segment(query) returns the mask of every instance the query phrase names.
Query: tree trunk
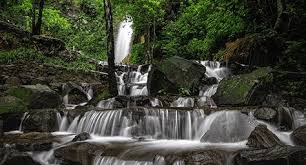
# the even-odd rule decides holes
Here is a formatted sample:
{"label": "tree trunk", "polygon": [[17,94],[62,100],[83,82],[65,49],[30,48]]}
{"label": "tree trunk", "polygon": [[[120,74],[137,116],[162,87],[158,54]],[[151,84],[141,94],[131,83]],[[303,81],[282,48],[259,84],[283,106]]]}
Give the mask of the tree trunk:
{"label": "tree trunk", "polygon": [[36,25],[36,33],[37,35],[41,34],[41,30],[42,20],[43,12],[44,4],[45,0],[40,0],[39,6],[39,10],[38,19]]}
{"label": "tree trunk", "polygon": [[37,0],[33,0],[32,3],[32,34],[34,34],[36,30],[36,6],[37,2],[36,4]]}
{"label": "tree trunk", "polygon": [[107,46],[108,64],[108,78],[110,94],[114,96],[118,94],[117,89],[117,85],[115,73],[115,65],[114,61],[115,57],[114,50],[114,45],[113,26],[112,13],[111,4],[110,0],[104,0],[104,8],[106,25],[107,37]]}

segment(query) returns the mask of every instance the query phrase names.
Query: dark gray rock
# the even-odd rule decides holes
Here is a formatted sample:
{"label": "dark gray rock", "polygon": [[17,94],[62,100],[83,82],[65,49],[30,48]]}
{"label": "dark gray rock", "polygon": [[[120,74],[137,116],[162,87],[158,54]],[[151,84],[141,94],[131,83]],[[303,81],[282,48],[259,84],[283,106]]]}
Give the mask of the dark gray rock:
{"label": "dark gray rock", "polygon": [[263,108],[256,109],[255,113],[254,111],[254,116],[258,119],[264,120],[268,121],[277,120],[277,111],[272,108],[263,107]]}
{"label": "dark gray rock", "polygon": [[26,132],[53,132],[58,130],[57,115],[57,110],[51,109],[40,109],[42,110],[37,110],[29,112],[26,116],[23,122],[22,129],[23,130]]}
{"label": "dark gray rock", "polygon": [[12,96],[14,96],[20,99],[25,102],[25,103],[29,109],[36,109],[53,108],[57,108],[61,105],[62,101],[61,97],[55,91],[51,90],[48,86],[44,85],[36,84],[38,85],[23,85],[15,88],[11,88],[8,90],[8,94]]}
{"label": "dark gray rock", "polygon": [[73,162],[73,164],[80,164],[87,165],[92,164],[92,161],[95,156],[95,153],[103,152],[102,151],[106,148],[102,145],[98,145],[82,142],[78,143],[75,143],[68,145],[62,147],[57,149],[54,151],[54,155],[56,158],[61,160],[65,162]]}
{"label": "dark gray rock", "polygon": [[253,130],[248,139],[247,145],[250,147],[257,148],[269,148],[274,147],[278,145],[283,145],[277,136],[273,134],[270,130],[269,131],[266,125],[259,124],[254,130]]}
{"label": "dark gray rock", "polygon": [[82,132],[84,133],[81,133],[77,135],[73,138],[72,142],[83,141],[87,140],[91,138],[90,134],[86,132]]}
{"label": "dark gray rock", "polygon": [[159,84],[155,85],[154,83],[158,83],[161,79],[169,80],[171,82],[161,81],[164,83],[162,87],[167,87],[167,89],[171,88],[171,84],[173,84],[172,87],[182,88],[188,90],[192,93],[197,94],[198,88],[201,83],[202,78],[206,77],[205,76],[206,68],[202,65],[198,63],[181,58],[181,57],[174,56],[162,61],[162,62],[157,65],[157,69],[164,74],[161,74],[160,75],[158,71],[154,71],[151,78],[152,80],[150,81],[149,88],[150,93],[155,93],[159,91],[158,86],[160,86]]}

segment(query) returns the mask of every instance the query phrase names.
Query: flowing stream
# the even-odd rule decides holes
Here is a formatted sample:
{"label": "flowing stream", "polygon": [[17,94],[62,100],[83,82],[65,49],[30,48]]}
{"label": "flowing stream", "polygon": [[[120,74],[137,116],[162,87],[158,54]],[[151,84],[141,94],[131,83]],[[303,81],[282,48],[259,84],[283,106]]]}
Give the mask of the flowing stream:
{"label": "flowing stream", "polygon": [[[164,107],[161,101],[156,98],[150,98],[151,107],[146,107],[113,109],[116,101],[114,97],[107,100],[101,100],[96,107],[106,110],[94,110],[85,112],[75,116],[73,118],[69,117],[69,111],[57,115],[58,127],[58,132],[52,133],[56,135],[60,134],[69,135],[64,137],[59,144],[54,145],[54,149],[45,152],[31,153],[34,159],[44,165],[57,164],[61,163],[54,158],[54,151],[70,140],[77,134],[84,132],[90,133],[92,138],[85,142],[100,145],[107,145],[109,150],[114,152],[96,152],[91,165],[166,165],[165,155],[178,155],[185,153],[196,151],[203,151],[220,150],[222,153],[219,160],[221,164],[231,165],[234,152],[240,149],[247,148],[246,143],[249,136],[254,129],[259,124],[264,124],[286,144],[293,145],[290,138],[290,132],[280,132],[276,127],[269,123],[254,119],[253,112],[247,115],[239,112],[241,111],[223,111],[211,112],[208,116],[203,109],[195,108],[195,105],[202,106],[208,106],[211,110],[217,107],[211,98],[216,92],[220,81],[230,75],[230,71],[226,67],[222,67],[219,62],[205,61],[199,62],[206,67],[206,76],[209,78],[213,77],[217,80],[215,84],[209,85],[201,88],[197,99],[189,97],[180,97],[172,103],[170,107]],[[136,68],[127,66],[125,71],[117,71],[117,84],[119,96],[149,96],[147,85],[148,78],[152,65],[141,65]],[[115,62],[120,63],[129,54],[131,41],[133,32],[131,19],[121,22],[116,43],[116,55]],[[294,112],[294,123],[296,127],[306,124],[304,114],[300,112]],[[91,100],[93,96],[93,90],[85,84],[77,88],[86,95],[87,100]],[[65,88],[66,94],[64,98],[64,103],[67,109],[72,109],[79,105],[73,105],[69,103],[69,95],[70,89],[67,85]],[[184,161],[180,160],[174,160],[173,165],[185,165]],[[84,106],[87,102],[78,104]]]}

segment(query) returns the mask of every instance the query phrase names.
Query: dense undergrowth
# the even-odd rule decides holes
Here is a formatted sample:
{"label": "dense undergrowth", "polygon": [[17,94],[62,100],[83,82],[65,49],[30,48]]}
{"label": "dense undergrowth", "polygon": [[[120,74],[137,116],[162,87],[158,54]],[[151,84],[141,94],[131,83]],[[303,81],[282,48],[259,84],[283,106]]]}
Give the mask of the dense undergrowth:
{"label": "dense undergrowth", "polygon": [[[282,8],[277,7],[277,1],[229,0],[186,0],[182,1],[174,0],[112,0],[115,31],[116,35],[118,24],[127,16],[131,16],[133,20],[134,37],[129,62],[134,63],[153,63],[171,56],[179,56],[189,59],[202,60],[206,59],[215,60],[226,60],[235,55],[242,59],[245,54],[258,56],[263,59],[253,62],[257,65],[268,65],[280,70],[299,72],[305,72],[306,68],[306,4],[304,0],[284,1]],[[47,57],[36,51],[33,47],[23,43],[17,38],[9,34],[2,34],[1,39],[9,42],[9,48],[0,49],[0,62],[7,62],[19,60],[34,60],[48,64],[61,66],[71,69],[81,69],[90,70],[96,68],[90,61],[106,60],[106,36],[103,4],[103,0],[47,0],[44,8],[43,17],[42,34],[62,39],[70,51],[78,52],[79,56],[72,62],[67,62],[57,57]],[[31,26],[31,16],[32,0],[21,0],[19,1],[4,1],[0,8],[0,19],[17,25],[30,32]],[[297,93],[301,83],[281,83],[291,89],[293,95]],[[271,63],[265,59],[272,59]]]}

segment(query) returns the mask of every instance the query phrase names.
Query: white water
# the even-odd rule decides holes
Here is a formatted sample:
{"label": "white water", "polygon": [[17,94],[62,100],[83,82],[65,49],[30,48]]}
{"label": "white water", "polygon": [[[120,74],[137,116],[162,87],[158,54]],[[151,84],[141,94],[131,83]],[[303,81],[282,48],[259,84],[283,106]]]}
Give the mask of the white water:
{"label": "white water", "polygon": [[[128,137],[139,136],[143,136],[147,138],[162,139],[194,139],[199,127],[200,127],[205,118],[204,112],[202,110],[186,111],[182,111],[163,109],[145,109],[141,112],[135,112],[119,110],[101,111],[93,111],[87,112],[81,117],[76,117],[72,122],[69,127],[66,131],[76,133],[87,132],[101,136],[124,136]],[[137,113],[142,113],[140,114],[137,117]]]}
{"label": "white water", "polygon": [[120,74],[116,72],[117,82],[118,95],[139,96],[148,96],[148,92],[147,85],[148,76],[152,66],[150,64],[145,72],[142,72],[144,66],[140,65],[137,69],[136,71],[131,70],[131,71],[124,72]]}
{"label": "white water", "polygon": [[132,18],[127,18],[127,19],[122,22],[121,21],[117,38],[115,45],[115,63],[122,63],[123,60],[129,55],[130,51],[130,47],[132,39],[133,31],[132,27],[133,23],[131,19]]}

